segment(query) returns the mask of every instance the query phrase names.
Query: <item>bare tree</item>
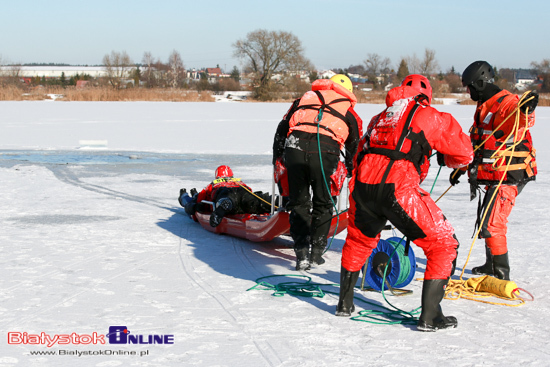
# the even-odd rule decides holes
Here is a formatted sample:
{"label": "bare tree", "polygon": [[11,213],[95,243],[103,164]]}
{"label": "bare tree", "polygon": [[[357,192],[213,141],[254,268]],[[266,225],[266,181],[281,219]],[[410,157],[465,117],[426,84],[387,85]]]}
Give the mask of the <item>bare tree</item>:
{"label": "bare tree", "polygon": [[533,62],[531,64],[533,71],[538,75],[536,76],[542,79],[541,92],[546,92],[544,93],[550,92],[550,59],[543,59],[541,63]]}
{"label": "bare tree", "polygon": [[233,44],[235,56],[246,61],[245,69],[250,69],[254,75],[256,98],[263,100],[267,100],[272,98],[270,92],[273,82],[272,77],[277,73],[281,73],[284,71],[295,72],[301,70],[312,70],[311,62],[303,54],[304,50],[299,39],[291,33],[282,31],[269,31],[260,29],[247,34],[246,38],[237,41]]}
{"label": "bare tree", "polygon": [[421,73],[421,69],[420,65],[421,63],[416,54],[411,55],[413,56],[408,56],[404,58],[405,61],[408,67],[409,73],[412,74],[419,74]]}
{"label": "bare tree", "polygon": [[169,58],[168,62],[169,66],[169,83],[172,88],[177,88],[182,82],[184,78],[184,68],[183,61],[179,53],[174,49]]}
{"label": "bare tree", "polygon": [[154,74],[153,65],[155,61],[151,53],[152,52],[145,52],[142,58],[142,62],[144,69],[142,73],[142,75],[149,88],[153,87],[154,83],[153,82]]}
{"label": "bare tree", "polygon": [[112,51],[110,55],[108,54],[103,57],[103,64],[107,74],[108,81],[113,87],[117,89],[121,87],[121,80],[129,77],[131,71],[134,66],[128,54],[124,51],[120,52]]}
{"label": "bare tree", "polygon": [[426,47],[425,52],[424,59],[420,62],[419,67],[419,73],[429,78],[431,75],[437,73],[438,69],[439,69],[439,65],[436,59],[435,58],[435,51],[427,48]]}
{"label": "bare tree", "polygon": [[373,82],[375,86],[379,84],[378,79],[381,75],[382,79],[382,83],[386,83],[391,67],[391,62],[389,58],[385,57],[385,58],[375,53],[369,53],[366,60],[363,61],[366,67],[366,73],[369,79]]}

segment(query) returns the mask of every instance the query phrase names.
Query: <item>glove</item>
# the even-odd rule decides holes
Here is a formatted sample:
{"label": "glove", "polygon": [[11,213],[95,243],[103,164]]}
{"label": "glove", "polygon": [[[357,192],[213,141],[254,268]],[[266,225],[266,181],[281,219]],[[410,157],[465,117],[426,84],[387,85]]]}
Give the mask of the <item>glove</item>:
{"label": "glove", "polygon": [[532,97],[534,98],[522,105],[521,110],[524,113],[529,114],[533,112],[537,106],[538,105],[539,97],[538,93],[535,91],[530,91],[525,98],[526,101]]}
{"label": "glove", "polygon": [[459,183],[459,178],[467,171],[460,169],[454,169],[450,175],[449,179],[449,183],[450,182],[452,186],[454,186]]}
{"label": "glove", "polygon": [[437,152],[437,156],[436,154],[438,165],[441,166],[445,166],[444,154],[443,154],[439,152]]}

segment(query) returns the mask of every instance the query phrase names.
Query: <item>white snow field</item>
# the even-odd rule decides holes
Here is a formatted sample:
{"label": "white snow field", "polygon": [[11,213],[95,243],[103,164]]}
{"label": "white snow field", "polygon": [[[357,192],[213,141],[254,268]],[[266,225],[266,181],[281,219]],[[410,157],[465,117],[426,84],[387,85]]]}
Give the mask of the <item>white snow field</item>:
{"label": "white snow field", "polygon": [[[180,187],[200,189],[209,183],[218,164],[227,164],[255,190],[271,191],[271,145],[276,127],[289,104],[240,103],[48,102],[0,102],[0,366],[291,366],[549,366],[550,275],[548,249],[550,190],[550,107],[538,107],[536,125],[532,130],[540,168],[536,183],[529,183],[518,198],[509,223],[509,248],[512,279],[536,298],[520,307],[506,307],[464,300],[443,300],[444,313],[458,317],[458,328],[423,334],[413,326],[364,323],[334,316],[337,296],[329,293],[321,297],[273,296],[269,290],[249,290],[258,278],[271,275],[309,275],[314,283],[339,284],[341,250],[347,231],[340,233],[325,256],[327,263],[308,273],[295,271],[292,243],[287,237],[260,244],[208,232],[187,217],[176,200]],[[474,228],[477,201],[470,202],[466,178],[438,202],[453,225],[461,243],[455,280],[465,264]],[[386,296],[393,305],[408,312],[420,305],[421,280],[426,262],[421,249],[412,245],[419,265],[414,280],[406,287],[415,293],[404,297]],[[452,113],[467,131],[471,123],[475,106],[435,105],[439,110]],[[472,277],[470,269],[484,262],[484,242],[476,241],[464,278]],[[384,106],[360,104],[355,108],[366,124]],[[443,168],[432,193],[434,199],[447,189],[450,169]],[[388,305],[379,292],[356,292],[357,296],[384,307]],[[422,187],[430,191],[438,170],[436,163]],[[91,141],[104,148],[80,149]],[[358,311],[376,306],[356,302]],[[125,326],[129,335],[110,327]],[[338,293],[337,286],[324,288]]]}

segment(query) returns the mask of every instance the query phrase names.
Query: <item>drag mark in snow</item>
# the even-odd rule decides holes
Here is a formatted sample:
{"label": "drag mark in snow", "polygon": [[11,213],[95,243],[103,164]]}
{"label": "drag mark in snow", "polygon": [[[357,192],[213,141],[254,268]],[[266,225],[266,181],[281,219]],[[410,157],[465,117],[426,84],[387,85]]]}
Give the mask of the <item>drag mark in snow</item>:
{"label": "drag mark in snow", "polygon": [[243,336],[249,338],[251,342],[255,345],[259,353],[270,366],[277,366],[281,364],[282,360],[279,356],[279,354],[268,341],[262,340],[256,340],[253,335],[250,337],[250,330],[245,330],[242,325],[242,320],[247,320],[246,316],[239,312],[238,308],[229,300],[215,289],[207,282],[203,280],[195,269],[192,262],[192,258],[183,251],[186,246],[183,240],[201,236],[198,234],[190,234],[191,230],[196,231],[196,230],[205,231],[201,228],[189,225],[185,225],[185,221],[182,221],[180,233],[180,239],[179,243],[178,254],[183,270],[189,279],[220,305],[221,309],[231,317],[233,325],[239,330]]}
{"label": "drag mark in snow", "polygon": [[162,203],[150,199],[146,199],[140,196],[133,195],[123,192],[114,190],[94,184],[88,184],[83,182],[73,173],[66,167],[54,166],[45,166],[50,169],[59,180],[65,183],[73,185],[83,189],[97,193],[140,203],[172,211],[173,213],[174,209],[166,206]]}

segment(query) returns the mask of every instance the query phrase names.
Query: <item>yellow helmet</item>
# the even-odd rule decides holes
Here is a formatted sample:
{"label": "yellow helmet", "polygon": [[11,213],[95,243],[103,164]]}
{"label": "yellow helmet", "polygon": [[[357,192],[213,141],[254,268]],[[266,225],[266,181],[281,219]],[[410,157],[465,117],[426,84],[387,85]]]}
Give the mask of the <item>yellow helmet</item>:
{"label": "yellow helmet", "polygon": [[339,84],[349,91],[353,93],[353,86],[351,80],[345,75],[341,74],[337,74],[330,78],[331,82],[332,81],[338,84]]}

